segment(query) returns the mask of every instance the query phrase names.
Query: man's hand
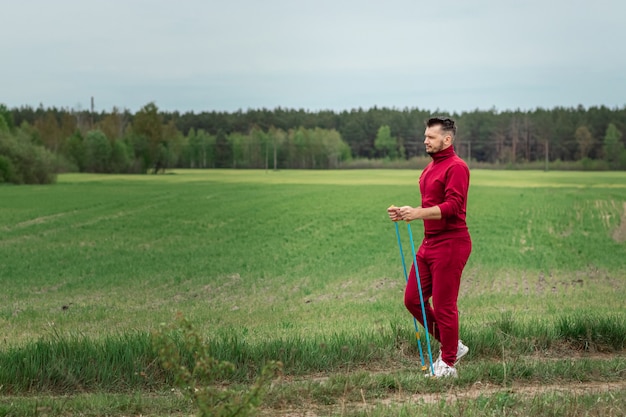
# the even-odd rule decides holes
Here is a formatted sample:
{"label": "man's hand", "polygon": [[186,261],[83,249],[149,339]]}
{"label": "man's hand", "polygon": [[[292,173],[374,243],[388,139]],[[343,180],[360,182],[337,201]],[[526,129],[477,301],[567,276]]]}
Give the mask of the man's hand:
{"label": "man's hand", "polygon": [[392,205],[387,210],[390,220],[391,220],[395,222],[402,220],[403,220],[399,212],[400,208],[396,207]]}
{"label": "man's hand", "polygon": [[418,215],[419,210],[421,207],[414,208],[409,206],[403,206],[398,209],[398,212],[401,219],[407,222],[414,220],[419,218]]}

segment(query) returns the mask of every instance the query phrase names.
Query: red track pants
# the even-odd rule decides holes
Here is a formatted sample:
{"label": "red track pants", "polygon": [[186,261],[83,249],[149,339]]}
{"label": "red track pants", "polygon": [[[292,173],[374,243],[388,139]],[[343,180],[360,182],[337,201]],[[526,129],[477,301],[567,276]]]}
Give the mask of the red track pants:
{"label": "red track pants", "polygon": [[[426,313],[428,329],[429,333],[440,342],[442,359],[448,366],[453,366],[456,360],[459,336],[459,327],[457,302],[462,272],[471,252],[472,245],[469,233],[467,236],[451,238],[425,238],[418,250],[417,257],[418,268]],[[405,291],[405,306],[420,323],[424,324],[415,273],[415,267],[413,263]],[[432,307],[430,302],[432,296]]]}

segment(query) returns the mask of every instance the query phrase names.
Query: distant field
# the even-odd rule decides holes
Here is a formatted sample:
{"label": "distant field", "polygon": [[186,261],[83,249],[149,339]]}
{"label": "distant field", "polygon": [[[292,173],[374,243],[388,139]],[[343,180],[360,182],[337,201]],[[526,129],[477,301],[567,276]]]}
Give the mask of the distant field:
{"label": "distant field", "polygon": [[[158,176],[128,176],[73,174],[61,175],[56,186],[0,187],[0,281],[3,286],[0,322],[4,329],[4,343],[10,345],[38,338],[51,330],[96,336],[131,329],[149,329],[181,310],[208,329],[232,327],[262,338],[278,334],[316,334],[381,325],[406,318],[401,299],[403,280],[393,227],[386,218],[385,209],[389,204],[419,204],[416,171],[246,171],[212,170],[208,171],[180,171]],[[626,267],[626,173],[519,172],[473,170],[467,219],[475,246],[462,283],[461,309],[466,323],[479,325],[489,316],[506,310],[522,317],[589,308],[608,312],[623,307]],[[413,227],[417,241],[423,230],[418,222]]]}

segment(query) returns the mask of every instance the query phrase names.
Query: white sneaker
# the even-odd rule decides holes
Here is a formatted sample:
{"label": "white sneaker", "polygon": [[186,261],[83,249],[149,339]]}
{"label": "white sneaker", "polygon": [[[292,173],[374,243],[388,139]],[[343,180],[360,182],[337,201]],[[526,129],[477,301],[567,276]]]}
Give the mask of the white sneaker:
{"label": "white sneaker", "polygon": [[433,377],[438,378],[445,378],[449,377],[453,378],[457,378],[458,376],[457,372],[455,368],[448,365],[442,361],[438,361],[434,367],[434,373]]}
{"label": "white sneaker", "polygon": [[[458,346],[457,351],[456,360],[454,364],[455,365],[459,362],[461,358],[465,356],[469,351],[469,347],[463,344],[461,340],[458,341]],[[439,355],[437,361],[437,362],[441,362],[443,363],[442,359],[441,350],[439,350]]]}
{"label": "white sneaker", "polygon": [[469,347],[463,344],[461,340],[459,340],[458,345],[457,354],[455,364],[456,365],[460,360],[462,358],[469,352]]}

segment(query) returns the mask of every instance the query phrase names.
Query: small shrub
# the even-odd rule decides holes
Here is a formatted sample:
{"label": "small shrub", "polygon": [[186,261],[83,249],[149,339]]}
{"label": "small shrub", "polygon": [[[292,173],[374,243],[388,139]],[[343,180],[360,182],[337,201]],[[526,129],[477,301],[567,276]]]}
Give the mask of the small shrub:
{"label": "small shrub", "polygon": [[5,182],[11,182],[17,184],[48,184],[56,182],[56,156],[43,147],[34,143],[30,137],[22,131],[18,131],[15,135],[8,133],[0,133],[0,156],[4,157],[4,162],[0,167],[0,174]]}
{"label": "small shrub", "polygon": [[230,416],[254,416],[268,385],[276,376],[281,368],[281,362],[271,362],[266,364],[252,386],[246,391],[217,385],[234,372],[235,368],[233,364],[229,362],[216,360],[211,356],[208,347],[186,319],[179,315],[176,326],[172,329],[164,327],[154,334],[154,341],[162,366],[167,370],[173,373],[176,386],[188,397],[192,400],[199,410],[201,416],[225,417]]}

